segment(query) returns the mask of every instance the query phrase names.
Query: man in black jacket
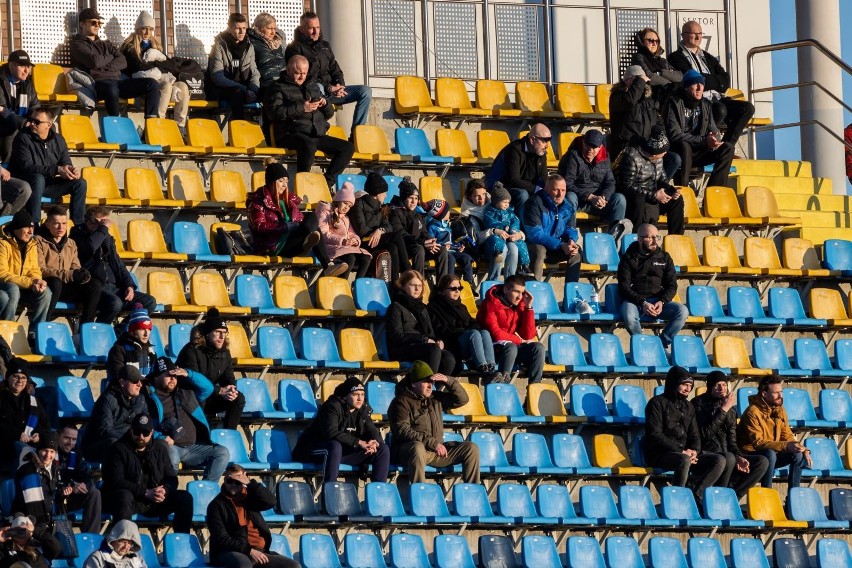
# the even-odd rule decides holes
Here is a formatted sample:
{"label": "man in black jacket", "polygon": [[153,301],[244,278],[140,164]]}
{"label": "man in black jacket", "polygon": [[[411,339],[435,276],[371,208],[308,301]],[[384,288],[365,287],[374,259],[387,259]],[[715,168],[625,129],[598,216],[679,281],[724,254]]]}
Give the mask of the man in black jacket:
{"label": "man in black jacket", "polygon": [[437,240],[428,233],[424,214],[418,211],[420,193],[416,185],[407,176],[399,184],[399,194],[392,199],[390,203],[391,210],[389,215],[392,232],[402,234],[408,256],[413,269],[423,274],[427,258],[435,261],[435,273],[437,279],[450,272],[449,250],[437,243]]}
{"label": "man in black jacket", "polygon": [[102,503],[100,490],[94,486],[89,465],[83,457],[76,449],[78,437],[78,431],[74,424],[69,423],[60,428],[58,432],[58,445],[56,453],[56,460],[59,466],[59,472],[62,485],[61,488],[67,511],[72,511],[82,508],[83,512],[81,528],[82,532],[95,533],[100,532]]}
{"label": "man in black jacket", "polygon": [[82,179],[80,170],[72,164],[67,145],[63,136],[53,130],[53,121],[55,117],[52,111],[43,106],[32,110],[26,123],[26,130],[21,131],[15,138],[9,163],[11,175],[28,183],[32,192],[25,206],[34,220],[41,219],[41,198],[45,196],[55,198],[70,194],[71,198],[71,219],[75,224],[82,223],[87,189],[86,180]]}
{"label": "man in black jacket", "polygon": [[99,462],[105,461],[110,447],[127,434],[136,416],[147,413],[146,399],[142,394],[143,378],[137,366],[127,365],[120,369],[116,379],[110,383],[95,403],[81,445],[82,452],[86,459]]}
{"label": "man in black jacket", "polygon": [[112,514],[114,523],[125,519],[130,520],[134,513],[164,518],[174,512],[173,529],[175,533],[189,533],[193,511],[193,498],[188,492],[178,489],[178,480],[164,442],[160,440],[153,440],[153,420],[145,413],[134,418],[130,431],[112,447],[103,464],[103,484],[102,491],[108,512]]}
{"label": "man in black jacket", "polygon": [[750,488],[760,482],[768,467],[768,460],[763,456],[755,454],[745,455],[737,445],[737,436],[736,397],[735,392],[728,387],[728,377],[722,371],[713,371],[706,377],[707,387],[706,392],[692,400],[700,433],[703,451],[723,456],[726,461],[724,470],[716,485],[723,487],[730,487],[734,489],[738,498],[742,498]]}
{"label": "man in black jacket", "polygon": [[28,54],[23,50],[16,50],[9,54],[8,62],[0,67],[0,161],[7,162],[10,156],[12,143],[17,132],[25,126],[26,118],[30,110],[40,106],[40,102],[36,93],[32,78],[33,64]]}
{"label": "man in black jacket", "polygon": [[411,269],[404,239],[402,232],[394,231],[383,209],[383,204],[388,192],[388,183],[379,173],[369,172],[365,184],[365,194],[359,195],[349,213],[349,217],[352,228],[362,240],[361,246],[371,252],[375,258],[380,251],[387,251],[391,258],[391,279],[395,282],[401,272]]}
{"label": "man in black jacket", "polygon": [[327,135],[329,127],[328,121],[334,114],[333,105],[324,97],[317,84],[308,81],[309,63],[305,57],[297,55],[289,59],[286,70],[279,80],[266,89],[264,105],[267,118],[272,122],[272,130],[276,146],[295,150],[297,154],[297,172],[310,172],[317,150],[321,150],[331,158],[325,172],[326,183],[332,188],[336,183],[336,178],[348,165],[354,153],[354,147],[350,142]]}
{"label": "man in black jacket", "polygon": [[84,222],[74,225],[69,236],[76,242],[81,265],[88,270],[92,278],[99,280],[103,284],[96,322],[112,324],[121,311],[132,309],[135,304],[140,303],[149,314],[156,310],[156,300],[151,296],[137,290],[137,286],[117,252],[115,242],[109,231],[109,226],[113,223],[110,219],[110,209],[104,206],[94,206],[85,211]]}
{"label": "man in black jacket", "polygon": [[21,453],[29,445],[35,446],[49,429],[49,421],[41,403],[34,393],[34,385],[30,384],[30,373],[29,366],[23,359],[13,358],[6,366],[5,380],[0,385],[0,465],[18,467],[16,461]]}
{"label": "man in black jacket", "polygon": [[705,488],[713,485],[722,474],[725,467],[725,458],[718,454],[702,451],[701,438],[693,406],[686,400],[693,387],[693,378],[683,367],[673,366],[666,375],[664,394],[652,397],[646,405],[646,433],[644,441],[645,462],[650,466],[674,471],[673,485],[686,488],[690,473],[692,478],[689,485],[700,508]]}
{"label": "man in black jacket", "polygon": [[533,194],[544,187],[547,179],[547,148],[551,141],[551,131],[543,124],[537,123],[532,125],[528,134],[520,139],[511,142],[499,152],[487,176],[487,183],[490,189],[498,181],[502,182],[503,186],[508,189],[512,197],[511,204],[519,218],[523,216],[522,207]]}
{"label": "man in black jacket", "polygon": [[229,568],[247,568],[255,566],[262,566],[268,568],[300,568],[300,563],[286,557],[270,551],[272,539],[262,513],[275,505],[275,497],[262,483],[249,479],[243,467],[233,463],[226,469],[221,491],[208,505],[206,519],[210,534],[210,562]]}
{"label": "man in black jacket", "polygon": [[664,348],[668,348],[677,334],[682,328],[689,314],[685,305],[672,301],[677,291],[677,283],[674,264],[671,256],[660,247],[660,239],[657,229],[652,225],[646,224],[639,227],[637,234],[637,242],[633,243],[621,257],[617,271],[618,289],[621,302],[621,318],[630,335],[641,334],[642,330],[640,322],[661,319],[668,322],[660,335]]}
{"label": "man in black jacket", "polygon": [[365,402],[365,389],[360,380],[350,375],[346,380],[335,388],[333,395],[321,406],[312,422],[301,435],[293,452],[294,458],[301,461],[314,461],[319,460],[323,461],[324,482],[333,482],[338,480],[340,463],[367,468],[366,464],[372,464],[371,481],[386,482],[388,474],[390,451],[382,439],[382,435],[371,419],[371,409]]}

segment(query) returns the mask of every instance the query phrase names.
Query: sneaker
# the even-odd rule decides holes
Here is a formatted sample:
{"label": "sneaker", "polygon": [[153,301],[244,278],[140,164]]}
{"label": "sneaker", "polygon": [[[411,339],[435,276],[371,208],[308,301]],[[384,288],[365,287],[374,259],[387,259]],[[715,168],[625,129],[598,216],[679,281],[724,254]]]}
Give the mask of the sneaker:
{"label": "sneaker", "polygon": [[613,238],[616,244],[616,249],[620,251],[622,236],[633,231],[633,223],[628,219],[622,219],[612,226],[609,231]]}
{"label": "sneaker", "polygon": [[314,231],[305,237],[303,244],[303,248],[302,252],[299,256],[309,256],[313,248],[319,243],[321,239],[321,235],[319,231]]}
{"label": "sneaker", "polygon": [[329,264],[324,271],[324,276],[339,276],[349,270],[349,265],[344,262]]}
{"label": "sneaker", "polygon": [[143,126],[138,126],[136,130],[140,140],[144,143],[145,139],[144,134],[144,130]]}

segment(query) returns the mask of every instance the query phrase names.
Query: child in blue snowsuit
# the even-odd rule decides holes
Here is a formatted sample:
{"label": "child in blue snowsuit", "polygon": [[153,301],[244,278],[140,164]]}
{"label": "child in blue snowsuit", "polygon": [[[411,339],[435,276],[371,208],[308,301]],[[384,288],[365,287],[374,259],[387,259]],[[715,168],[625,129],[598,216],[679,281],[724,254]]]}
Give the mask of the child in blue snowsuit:
{"label": "child in blue snowsuit", "polygon": [[442,246],[448,248],[448,252],[463,274],[463,279],[470,284],[471,290],[475,292],[476,288],[473,278],[472,263],[473,259],[470,255],[464,252],[465,246],[461,243],[453,242],[452,233],[449,220],[450,210],[449,204],[444,200],[434,199],[427,202],[423,206],[427,214],[427,230],[431,237],[435,238],[437,243]]}
{"label": "child in blue snowsuit", "polygon": [[[530,257],[524,234],[520,228],[520,221],[510,204],[511,196],[508,190],[499,185],[492,188],[490,202],[485,208],[483,214],[483,229],[499,229],[510,235],[521,234],[520,239],[513,241],[518,251],[518,258],[519,272],[524,273],[529,272]],[[506,248],[506,239],[493,232],[485,242],[485,249],[487,253],[495,255],[503,254]]]}

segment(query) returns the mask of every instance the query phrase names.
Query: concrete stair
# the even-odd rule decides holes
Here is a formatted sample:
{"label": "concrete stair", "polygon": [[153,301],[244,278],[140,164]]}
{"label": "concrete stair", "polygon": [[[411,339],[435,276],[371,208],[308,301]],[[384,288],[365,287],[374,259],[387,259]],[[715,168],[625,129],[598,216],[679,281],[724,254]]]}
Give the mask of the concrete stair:
{"label": "concrete stair", "polygon": [[730,182],[739,194],[743,194],[748,186],[762,186],[770,189],[777,194],[784,194],[833,195],[832,180],[827,178],[799,177],[788,177],[757,175],[742,175],[738,173],[730,176]]}
{"label": "concrete stair", "polygon": [[767,160],[743,160],[737,159],[733,161],[732,166],[736,168],[736,175],[755,176],[798,177],[812,177],[811,162],[795,161]]}

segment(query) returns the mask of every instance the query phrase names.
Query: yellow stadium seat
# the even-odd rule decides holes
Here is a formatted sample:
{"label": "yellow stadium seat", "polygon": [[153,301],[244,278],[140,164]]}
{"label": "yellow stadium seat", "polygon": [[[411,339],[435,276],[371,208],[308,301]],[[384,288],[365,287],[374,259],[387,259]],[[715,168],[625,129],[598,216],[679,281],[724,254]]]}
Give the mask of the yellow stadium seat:
{"label": "yellow stadium seat", "polygon": [[725,367],[730,368],[733,375],[742,376],[764,376],[772,374],[772,370],[766,369],[761,369],[753,367],[747,351],[746,345],[742,338],[730,336],[716,335],[713,340],[713,346],[714,364],[718,367]]}
{"label": "yellow stadium seat", "polygon": [[547,383],[530,383],[527,388],[527,394],[526,403],[527,413],[534,416],[544,416],[547,422],[552,423],[566,423],[570,421],[562,395],[559,391],[555,384]]}
{"label": "yellow stadium seat", "polygon": [[435,176],[424,176],[419,179],[420,200],[423,203],[433,199],[444,199],[455,212],[459,212],[459,207],[456,199],[449,182],[446,178]]}
{"label": "yellow stadium seat", "polygon": [[609,106],[609,100],[611,91],[614,85],[612,84],[597,84],[595,90],[595,111],[603,116],[608,121],[610,117]]}
{"label": "yellow stadium seat", "polygon": [[[546,153],[547,159],[547,166],[550,168],[554,168],[558,167],[559,160],[557,159],[555,149],[552,141],[547,147]],[[529,131],[527,130],[523,130],[518,133],[518,138],[522,138],[528,135]]]}
{"label": "yellow stadium seat", "polygon": [[261,128],[257,123],[243,120],[229,120],[228,125],[229,139],[232,145],[236,147],[243,147],[247,149],[246,154],[260,156],[282,156],[296,153],[282,148],[270,147],[266,141]]}
{"label": "yellow stadium seat", "polygon": [[[281,257],[272,257],[264,255],[259,255],[252,254],[248,255],[232,255],[232,262],[248,264],[266,264],[279,261]],[[211,251],[215,254],[220,254],[216,247],[216,238],[217,230],[221,228],[226,231],[242,230],[242,228],[238,223],[218,222],[212,224],[210,228],[210,237]]]}
{"label": "yellow stadium seat", "polygon": [[206,153],[211,154],[244,155],[248,153],[248,149],[245,147],[229,146],[225,144],[224,138],[217,122],[211,119],[189,119],[187,123],[187,131],[190,145],[203,147]]}
{"label": "yellow stadium seat", "polygon": [[321,382],[320,389],[320,398],[321,402],[327,401],[329,397],[333,394],[335,389],[345,381],[342,379],[333,379],[329,378]]}
{"label": "yellow stadium seat", "polygon": [[27,340],[27,332],[23,324],[16,321],[0,320],[0,336],[6,341],[14,355],[28,362],[47,362],[51,360],[50,356],[41,355],[32,353],[31,349]]}
{"label": "yellow stadium seat", "polygon": [[194,304],[210,307],[216,307],[222,314],[248,314],[252,312],[250,307],[233,306],[230,299],[226,285],[221,275],[217,273],[207,272],[197,272],[191,277],[190,286],[190,301]]}
{"label": "yellow stadium seat", "polygon": [[550,96],[547,90],[547,86],[542,83],[526,81],[521,81],[516,84],[516,99],[517,107],[522,110],[525,114],[543,118],[569,118],[568,113],[555,110],[550,100]]}
{"label": "yellow stadium seat", "polygon": [[[140,201],[133,199],[122,197],[120,193],[115,179],[112,170],[106,168],[91,166],[82,168],[81,177],[87,182],[86,197],[86,205],[106,205],[114,207],[131,207],[141,205]],[[63,202],[67,201],[70,202],[70,196],[63,196]]]}
{"label": "yellow stadium seat", "polygon": [[201,174],[197,169],[173,169],[168,172],[167,185],[167,190],[169,199],[185,201],[190,206],[196,206],[205,207],[210,206],[221,207],[222,203],[215,203],[210,200],[204,188],[204,183],[202,179]]}
{"label": "yellow stadium seat", "polygon": [[192,204],[189,202],[181,200],[168,199],[164,196],[158,173],[154,169],[137,167],[138,168],[126,168],[124,175],[125,190],[128,198],[138,201],[142,206],[151,207],[161,207],[182,208]]}
{"label": "yellow stadium seat", "polygon": [[509,135],[505,132],[496,130],[479,130],[477,133],[477,146],[480,157],[488,159],[494,160],[502,149],[510,143]]}
{"label": "yellow stadium seat", "polygon": [[[340,139],[340,140],[349,141],[349,137],[343,129],[342,127],[334,125],[329,127],[327,134],[328,136]],[[370,154],[358,152],[357,151],[352,155],[352,160],[357,161],[372,161],[372,155]],[[325,155],[321,151],[317,151],[317,156]]]}
{"label": "yellow stadium seat", "polygon": [[476,303],[476,299],[473,294],[473,290],[468,282],[464,280],[461,281],[462,290],[460,294],[460,300],[467,309],[471,316],[471,317],[475,318],[478,312],[478,309]]}
{"label": "yellow stadium seat", "polygon": [[117,255],[123,260],[139,260],[144,258],[144,254],[140,252],[130,251],[126,250],[119,231],[117,224],[113,222],[108,227],[109,233],[114,239]]}
{"label": "yellow stadium seat", "polygon": [[810,290],[809,295],[810,317],[820,319],[827,319],[830,326],[847,326],[852,325],[852,319],[849,318],[840,291],[830,288],[821,288],[815,287]]}
{"label": "yellow stadium seat", "polygon": [[37,64],[32,68],[33,82],[39,100],[44,101],[51,101],[69,103],[78,103],[78,96],[68,86],[64,69],[58,65],[50,64]]}
{"label": "yellow stadium seat", "polygon": [[805,276],[812,277],[825,277],[838,276],[841,272],[822,268],[816,249],[812,241],[806,239],[790,237],[783,240],[782,245],[783,267],[789,269],[800,270]]}
{"label": "yellow stadium seat", "polygon": [[761,218],[763,222],[772,225],[794,225],[802,223],[802,219],[798,217],[792,217],[782,216],[778,207],[774,192],[766,187],[758,186],[749,186],[745,188],[744,199],[744,214],[749,217]]}
{"label": "yellow stadium seat", "polygon": [[254,191],[259,188],[265,186],[265,171],[261,170],[252,173],[251,182],[251,191]]}
{"label": "yellow stadium seat", "polygon": [[593,450],[592,461],[594,466],[599,467],[611,468],[613,473],[621,475],[643,475],[653,473],[653,469],[643,467],[635,466],[630,459],[626,443],[623,437],[612,434],[596,434],[593,438]]}
{"label": "yellow stadium seat", "polygon": [[256,357],[252,351],[250,343],[245,329],[240,324],[231,322],[227,324],[228,334],[228,349],[232,357],[234,364],[239,367],[266,367],[270,366],[274,363],[273,359]]}
{"label": "yellow stadium seat", "polygon": [[701,212],[696,199],[695,194],[691,187],[685,186],[679,186],[678,188],[684,201],[684,210],[685,224],[693,226],[717,226],[721,224],[722,220],[715,217],[705,217]]}
{"label": "yellow stadium seat", "polygon": [[742,213],[735,190],[731,188],[722,186],[710,186],[706,188],[704,202],[705,215],[709,217],[719,217],[724,225],[742,225],[753,226],[766,224],[761,218],[747,217]]}
{"label": "yellow stadium seat", "polygon": [[361,363],[362,368],[370,370],[396,370],[400,368],[399,362],[382,360],[378,352],[371,332],[367,329],[355,328],[345,328],[340,331],[340,346],[341,358],[345,361]]}
{"label": "yellow stadium seat", "polygon": [[328,277],[324,276],[319,278],[316,284],[316,290],[317,306],[331,311],[332,315],[344,317],[373,317],[376,315],[374,311],[362,310],[356,308],[348,280],[338,277]]}
{"label": "yellow stadium seat", "polygon": [[594,112],[585,86],[580,84],[568,83],[558,83],[556,90],[556,94],[557,108],[568,116],[576,119],[592,121],[601,121],[605,118],[601,113]]}
{"label": "yellow stadium seat", "polygon": [[744,266],[761,270],[761,274],[778,277],[795,277],[804,275],[801,269],[791,269],[782,267],[776,246],[773,240],[767,238],[753,237],[749,237],[745,239],[744,252]]}
{"label": "yellow stadium seat", "polygon": [[127,247],[129,251],[143,253],[145,259],[149,259],[161,261],[188,261],[188,255],[181,253],[168,252],[160,224],[154,221],[134,219],[127,223]]}
{"label": "yellow stadium seat", "polygon": [[146,118],[145,138],[147,143],[150,144],[161,145],[164,153],[189,154],[202,154],[206,152],[205,148],[201,146],[193,146],[186,143],[182,136],[177,122],[171,119],[159,118]]}
{"label": "yellow stadium seat", "polygon": [[401,115],[413,114],[422,115],[452,115],[452,109],[435,105],[432,100],[427,83],[422,77],[408,76],[397,76],[395,80],[395,87],[394,104],[396,112]]}
{"label": "yellow stadium seat", "polygon": [[[737,100],[747,100],[742,90],[730,88],[729,87],[725,93],[725,96]],[[764,126],[772,124],[772,119],[765,117],[753,117],[748,124],[750,126]]]}
{"label": "yellow stadium seat", "polygon": [[477,117],[492,116],[492,111],[479,108],[474,108],[471,103],[464,81],[456,78],[437,78],[435,87],[436,97],[436,104],[440,107],[450,108],[453,115],[457,115],[463,117]]}
{"label": "yellow stadium seat", "polygon": [[324,176],[318,173],[306,172],[301,172],[296,174],[294,186],[295,194],[301,198],[306,204],[308,209],[312,209],[321,201],[329,203],[332,201],[330,190]]}
{"label": "yellow stadium seat", "polygon": [[147,280],[147,287],[148,293],[155,297],[158,303],[163,304],[166,312],[190,313],[197,314],[206,312],[207,306],[194,305],[190,304],[187,300],[184,286],[179,274],[175,272],[159,271],[153,271],[148,273]]}
{"label": "yellow stadium seat", "polygon": [[478,386],[467,382],[458,382],[463,388],[468,396],[468,402],[460,407],[450,410],[449,413],[456,416],[463,416],[466,422],[473,423],[479,423],[500,424],[508,422],[508,416],[496,416],[488,414]]}
{"label": "yellow stadium seat", "polygon": [[674,263],[681,273],[688,274],[713,274],[720,273],[721,269],[717,267],[704,265],[700,262],[694,242],[691,237],[680,235],[675,235],[669,234],[664,237],[663,244],[663,248],[671,256]]}
{"label": "yellow stadium seat", "polygon": [[844,467],[848,470],[852,470],[852,439],[847,439],[845,446],[845,452],[843,458]]}
{"label": "yellow stadium seat", "polygon": [[710,235],[703,238],[704,264],[708,266],[721,268],[721,273],[726,274],[748,276],[756,276],[760,275],[760,271],[756,269],[742,266],[734,241],[730,237]]}
{"label": "yellow stadium seat", "polygon": [[299,276],[283,275],[278,275],[273,282],[273,294],[276,307],[295,310],[295,316],[308,318],[315,317],[327,317],[331,315],[331,310],[327,309],[315,308],[305,279]]}
{"label": "yellow stadium seat", "polygon": [[747,500],[747,505],[748,517],[753,520],[762,520],[769,527],[778,528],[795,529],[799,528],[806,529],[810,524],[806,521],[799,521],[789,520],[784,511],[780,496],[777,490],[773,488],[756,487],[752,487],[748,489]]}
{"label": "yellow stadium seat", "polygon": [[354,134],[353,138],[356,151],[362,154],[368,154],[373,161],[388,162],[412,161],[412,156],[404,156],[392,152],[389,143],[385,134],[380,127],[373,125],[357,125],[354,130]]}
{"label": "yellow stadium seat", "polygon": [[455,157],[455,163],[467,165],[490,165],[494,160],[476,157],[469,142],[467,135],[464,131],[455,129],[439,129],[436,133],[436,150],[438,155]]}
{"label": "yellow stadium seat", "polygon": [[576,132],[561,132],[559,135],[559,155],[560,157],[566,154],[574,140],[583,134]]}
{"label": "yellow stadium seat", "polygon": [[69,148],[78,150],[89,151],[120,151],[120,144],[106,143],[100,141],[90,117],[82,115],[76,115],[64,114],[59,117],[59,129]]}
{"label": "yellow stadium seat", "polygon": [[243,209],[246,207],[247,190],[244,183],[242,173],[230,170],[218,170],[211,173],[211,197],[214,202],[223,202],[228,208]]}
{"label": "yellow stadium seat", "polygon": [[502,117],[520,117],[525,114],[519,109],[515,108],[510,99],[508,93],[505,83],[501,81],[480,79],[476,83],[476,95],[475,99],[477,108],[491,111],[493,116]]}

